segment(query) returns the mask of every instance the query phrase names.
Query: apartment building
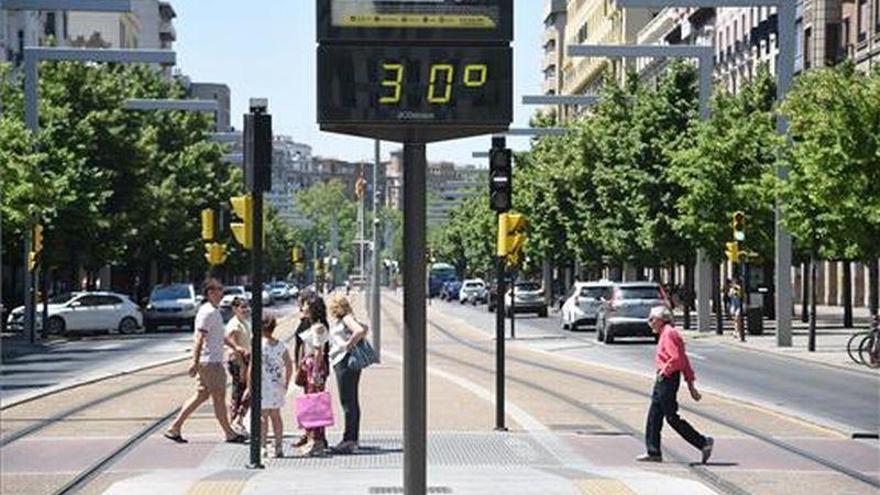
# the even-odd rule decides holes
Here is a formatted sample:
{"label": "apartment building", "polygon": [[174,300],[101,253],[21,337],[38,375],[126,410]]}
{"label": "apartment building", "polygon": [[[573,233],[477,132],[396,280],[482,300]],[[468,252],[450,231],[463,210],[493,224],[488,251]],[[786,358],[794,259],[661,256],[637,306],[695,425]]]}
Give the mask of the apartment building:
{"label": "apartment building", "polygon": [[[565,31],[567,20],[567,0],[544,0],[544,32],[542,37],[543,49],[542,69],[543,75],[542,91],[544,95],[563,95],[564,81],[564,76],[561,69],[565,59]],[[561,107],[549,106],[543,110],[548,114],[560,115]]]}
{"label": "apartment building", "polygon": [[[623,9],[617,7],[617,2],[613,0],[569,0],[566,7],[567,11],[565,44],[603,44],[607,45],[624,44],[634,44],[640,31],[649,23],[657,10],[645,9]],[[564,94],[594,94],[599,90],[607,77],[613,77],[622,82],[626,74],[626,67],[635,67],[634,61],[612,60],[601,58],[570,57],[566,55],[562,70]]]}

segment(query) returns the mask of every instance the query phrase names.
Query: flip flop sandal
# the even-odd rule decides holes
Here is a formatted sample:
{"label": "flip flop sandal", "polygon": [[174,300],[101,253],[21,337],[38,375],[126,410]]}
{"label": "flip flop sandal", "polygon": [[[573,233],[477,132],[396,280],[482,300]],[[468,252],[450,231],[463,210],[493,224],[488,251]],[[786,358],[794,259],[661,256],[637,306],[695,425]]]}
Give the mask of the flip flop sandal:
{"label": "flip flop sandal", "polygon": [[181,433],[173,434],[164,431],[163,436],[166,438],[174,442],[179,444],[183,444],[188,443],[188,440],[184,439],[180,434]]}

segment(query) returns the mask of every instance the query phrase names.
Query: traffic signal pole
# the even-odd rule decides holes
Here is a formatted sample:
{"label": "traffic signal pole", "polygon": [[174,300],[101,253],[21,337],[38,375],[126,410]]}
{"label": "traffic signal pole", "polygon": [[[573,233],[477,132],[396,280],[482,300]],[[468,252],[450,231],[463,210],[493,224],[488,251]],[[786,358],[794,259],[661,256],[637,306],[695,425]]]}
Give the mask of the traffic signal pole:
{"label": "traffic signal pole", "polygon": [[426,147],[424,143],[404,143],[403,190],[404,219],[403,244],[404,324],[403,355],[404,415],[404,493],[417,495],[427,493],[426,468],[426,266],[425,261],[426,247]]}
{"label": "traffic signal pole", "polygon": [[502,241],[506,235],[506,218],[505,213],[510,210],[512,201],[512,181],[511,162],[505,158],[506,140],[502,135],[492,138],[492,148],[490,152],[490,207],[498,213],[496,223],[498,227],[497,239],[498,247],[496,255],[496,280],[497,284],[496,295],[496,412],[495,431],[506,431],[505,418],[505,299],[506,289],[506,253],[502,252]]}
{"label": "traffic signal pole", "polygon": [[496,289],[496,424],[495,429],[498,431],[506,431],[505,420],[505,310],[506,276],[505,272],[506,260],[505,256],[497,256],[496,263],[497,291]]}

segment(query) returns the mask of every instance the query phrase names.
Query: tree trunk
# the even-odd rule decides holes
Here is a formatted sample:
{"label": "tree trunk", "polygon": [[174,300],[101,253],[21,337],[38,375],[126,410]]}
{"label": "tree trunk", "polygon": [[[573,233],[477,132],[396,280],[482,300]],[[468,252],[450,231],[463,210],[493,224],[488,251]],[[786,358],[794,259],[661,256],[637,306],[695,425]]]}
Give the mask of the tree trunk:
{"label": "tree trunk", "polygon": [[812,282],[810,274],[812,261],[809,263],[803,263],[801,269],[802,291],[802,300],[801,321],[805,323],[809,322],[809,314],[810,288]]}
{"label": "tree trunk", "polygon": [[694,265],[691,259],[687,261],[685,272],[685,278],[684,299],[683,303],[684,309],[684,329],[688,331],[691,327],[691,320],[690,315],[692,307],[692,297],[694,282]]}
{"label": "tree trunk", "polygon": [[852,265],[850,260],[843,260],[843,289],[842,293],[844,310],[844,328],[853,328],[853,313],[852,280]]}
{"label": "tree trunk", "polygon": [[873,258],[869,263],[869,291],[868,289],[869,307],[870,313],[872,317],[877,317],[878,313],[878,305],[880,305],[880,294],[877,293],[880,291],[880,260]]}
{"label": "tree trunk", "polygon": [[817,277],[817,269],[816,250],[815,243],[811,252],[810,263],[810,310],[809,329],[808,352],[815,352],[816,348],[816,313],[817,291],[816,283]]}
{"label": "tree trunk", "polygon": [[716,334],[721,335],[723,334],[723,315],[724,313],[722,305],[721,284],[720,280],[721,276],[721,266],[717,263],[713,263],[713,282],[712,286],[713,296],[713,303],[715,307],[716,325]]}

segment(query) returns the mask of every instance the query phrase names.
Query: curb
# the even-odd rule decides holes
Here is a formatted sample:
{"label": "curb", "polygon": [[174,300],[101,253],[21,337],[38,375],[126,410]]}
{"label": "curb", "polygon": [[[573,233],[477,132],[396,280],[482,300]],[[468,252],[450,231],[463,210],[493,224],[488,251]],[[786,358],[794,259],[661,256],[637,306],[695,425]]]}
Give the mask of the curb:
{"label": "curb", "polygon": [[129,375],[179,362],[189,359],[189,355],[165,360],[136,368],[101,375],[88,380],[54,386],[11,401],[5,402],[0,406],[0,411],[2,411],[55,394],[119,377]]}

